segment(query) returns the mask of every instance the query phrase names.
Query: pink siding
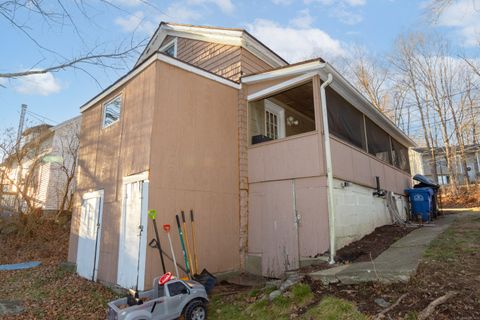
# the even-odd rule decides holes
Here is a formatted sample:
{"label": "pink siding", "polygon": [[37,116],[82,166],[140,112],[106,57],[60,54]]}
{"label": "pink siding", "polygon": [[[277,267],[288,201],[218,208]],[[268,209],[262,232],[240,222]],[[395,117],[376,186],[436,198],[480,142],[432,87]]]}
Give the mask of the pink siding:
{"label": "pink siding", "polygon": [[258,238],[248,239],[251,241],[256,241],[256,243],[252,243],[254,249],[261,250],[262,254],[262,274],[266,276],[276,277],[282,274],[287,270],[297,269],[299,267],[298,254],[298,231],[294,221],[294,214],[292,184],[292,180],[286,180],[254,184],[250,186],[250,196],[254,201],[249,208],[249,214],[257,224],[255,233]]}
{"label": "pink siding", "polygon": [[329,247],[329,230],[328,217],[327,194],[327,183],[325,177],[314,177],[316,178],[295,179],[296,208],[300,218],[299,229],[299,239],[300,257],[311,257],[326,252]]}
{"label": "pink siding", "polygon": [[334,177],[359,184],[365,186],[374,188],[376,185],[375,177],[379,175],[381,188],[400,194],[404,193],[404,189],[410,186],[410,175],[400,170],[377,159],[373,156],[361,151],[360,150],[341,141],[334,137],[331,137],[331,147]]}
{"label": "pink siding", "polygon": [[248,165],[249,171],[249,183],[263,181],[277,180],[304,177],[312,177],[321,175],[324,161],[322,157],[319,157],[319,151],[318,134],[314,132],[309,133],[250,147],[248,154],[249,161]]}

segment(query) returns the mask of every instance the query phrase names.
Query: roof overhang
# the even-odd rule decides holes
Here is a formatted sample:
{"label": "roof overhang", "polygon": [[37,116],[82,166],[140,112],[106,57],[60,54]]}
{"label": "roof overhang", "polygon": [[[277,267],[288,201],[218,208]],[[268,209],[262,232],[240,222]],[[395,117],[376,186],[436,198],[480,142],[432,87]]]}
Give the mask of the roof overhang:
{"label": "roof overhang", "polygon": [[274,68],[282,66],[289,65],[286,61],[267,47],[257,39],[244,30],[238,29],[231,29],[215,28],[187,25],[175,24],[163,22],[162,21],[137,61],[136,65],[140,64],[148,55],[158,50],[160,46],[167,36],[181,37],[196,40],[209,42],[242,47],[267,63]]}
{"label": "roof overhang", "polygon": [[226,78],[220,76],[208,71],[174,58],[162,53],[155,53],[149,57],[149,58],[129,72],[103,91],[80,107],[80,112],[82,113],[102,100],[140,73],[156,61],[161,61],[179,68],[188,71],[230,87],[237,89],[240,89],[240,84]]}
{"label": "roof overhang", "polygon": [[[394,139],[408,147],[415,147],[416,143],[412,140],[385,115],[376,108],[348,81],[331,65],[319,59],[298,64],[262,73],[244,77],[240,80],[242,84],[251,84],[288,77],[297,76],[297,77],[276,85],[271,88],[276,91],[287,88],[287,85],[292,86],[305,81],[314,76],[319,75],[322,81],[326,81],[330,73],[333,77],[333,81],[330,86],[353,106],[375,123],[386,130]],[[249,100],[254,100],[262,97],[262,92],[249,95]],[[267,94],[268,88],[264,90],[263,95]]]}

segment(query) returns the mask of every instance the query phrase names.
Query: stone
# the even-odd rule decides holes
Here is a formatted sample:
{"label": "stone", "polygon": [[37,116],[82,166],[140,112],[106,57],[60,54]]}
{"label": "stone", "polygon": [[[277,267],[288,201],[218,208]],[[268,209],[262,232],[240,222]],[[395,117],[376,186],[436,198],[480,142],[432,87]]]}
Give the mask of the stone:
{"label": "stone", "polygon": [[24,310],[24,308],[21,301],[15,300],[10,301],[8,300],[0,300],[0,316],[12,315],[16,315],[22,313]]}
{"label": "stone", "polygon": [[303,280],[304,279],[304,275],[301,275],[297,273],[293,274],[290,274],[286,280],[280,285],[280,290],[283,291],[284,291],[290,287]]}
{"label": "stone", "polygon": [[269,295],[269,300],[270,302],[274,300],[274,299],[282,294],[283,293],[279,290],[276,290],[272,292]]}
{"label": "stone", "polygon": [[388,308],[391,304],[382,298],[378,298],[373,301],[378,305],[383,308]]}
{"label": "stone", "polygon": [[273,287],[277,289],[279,288],[282,283],[282,280],[281,280],[273,279],[275,280],[270,280],[265,283],[266,287]]}

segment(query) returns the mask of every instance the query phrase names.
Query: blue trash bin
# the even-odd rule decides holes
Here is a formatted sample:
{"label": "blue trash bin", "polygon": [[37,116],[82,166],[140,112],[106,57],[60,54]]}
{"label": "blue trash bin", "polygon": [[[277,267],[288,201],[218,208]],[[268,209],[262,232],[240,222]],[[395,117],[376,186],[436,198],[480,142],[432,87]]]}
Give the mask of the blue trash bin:
{"label": "blue trash bin", "polygon": [[416,216],[420,215],[423,222],[430,221],[433,206],[432,205],[432,198],[434,191],[430,188],[415,188],[413,189],[405,189],[405,191],[409,197],[411,206],[412,215]]}

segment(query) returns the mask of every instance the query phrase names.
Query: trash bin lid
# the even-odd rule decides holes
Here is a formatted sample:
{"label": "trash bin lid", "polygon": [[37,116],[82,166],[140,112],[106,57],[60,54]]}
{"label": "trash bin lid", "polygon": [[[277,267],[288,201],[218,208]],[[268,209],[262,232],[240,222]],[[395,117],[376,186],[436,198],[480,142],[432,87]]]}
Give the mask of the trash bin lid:
{"label": "trash bin lid", "polygon": [[427,187],[427,186],[436,189],[438,189],[440,186],[432,181],[431,179],[423,175],[417,174],[412,178],[412,179],[419,182],[423,184]]}

